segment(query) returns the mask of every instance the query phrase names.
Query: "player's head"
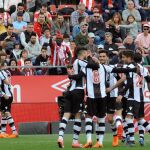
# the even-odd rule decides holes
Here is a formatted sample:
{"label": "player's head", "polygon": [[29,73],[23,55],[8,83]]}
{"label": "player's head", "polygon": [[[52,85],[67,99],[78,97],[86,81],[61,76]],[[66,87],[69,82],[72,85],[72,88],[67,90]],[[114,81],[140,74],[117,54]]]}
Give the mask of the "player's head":
{"label": "player's head", "polygon": [[98,58],[101,64],[107,64],[109,59],[109,55],[107,51],[105,50],[100,50],[99,53],[99,58]]}
{"label": "player's head", "polygon": [[83,47],[77,47],[77,57],[80,59],[84,59],[82,60],[87,59],[87,48]]}
{"label": "player's head", "polygon": [[134,55],[133,51],[129,50],[124,50],[126,51],[122,51],[122,58],[121,56],[122,61],[124,64],[128,64],[132,62],[133,62]]}
{"label": "player's head", "polygon": [[135,53],[134,56],[134,62],[137,63],[141,63],[142,61],[142,55],[139,53]]}

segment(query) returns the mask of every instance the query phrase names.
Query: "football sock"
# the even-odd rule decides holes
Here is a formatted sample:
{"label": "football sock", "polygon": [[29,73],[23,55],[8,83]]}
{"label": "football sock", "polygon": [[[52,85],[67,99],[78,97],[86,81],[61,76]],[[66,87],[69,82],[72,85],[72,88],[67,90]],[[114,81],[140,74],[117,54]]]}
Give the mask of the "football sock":
{"label": "football sock", "polygon": [[85,127],[86,134],[87,140],[87,142],[91,142],[92,140],[92,119],[90,118],[86,118],[85,121],[86,126]]}
{"label": "football sock", "polygon": [[99,128],[99,143],[102,144],[103,144],[103,140],[105,131],[105,118],[98,118]]}

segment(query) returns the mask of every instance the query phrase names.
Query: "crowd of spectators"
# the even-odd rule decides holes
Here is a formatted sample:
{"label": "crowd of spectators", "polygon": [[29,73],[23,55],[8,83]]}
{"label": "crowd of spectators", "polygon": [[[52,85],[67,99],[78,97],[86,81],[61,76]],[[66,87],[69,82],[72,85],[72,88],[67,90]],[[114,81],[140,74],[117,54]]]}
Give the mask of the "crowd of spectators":
{"label": "crowd of spectators", "polygon": [[[91,10],[87,10],[86,6],[82,3],[79,3],[71,13],[64,15],[61,10],[57,10],[55,13],[50,9],[51,4],[56,3],[54,1],[38,0],[38,4],[35,8],[37,1],[35,0],[26,0],[12,1],[12,4],[0,6],[0,59],[4,61],[7,66],[13,66],[9,69],[12,75],[23,75],[27,76],[32,75],[44,75],[51,71],[43,66],[60,66],[64,67],[68,64],[72,64],[76,56],[76,48],[80,46],[85,46],[92,56],[98,57],[99,51],[103,49],[109,52],[110,59],[109,63],[114,64],[118,63],[118,56],[121,50],[130,50],[141,53],[143,57],[143,65],[150,65],[150,23],[149,25],[150,17],[150,0],[142,1],[144,0],[101,0],[101,5],[95,5]],[[61,68],[57,68],[55,73],[62,73]],[[36,68],[31,66],[39,66]],[[17,69],[16,66],[20,66]],[[24,68],[23,66],[28,66]]]}

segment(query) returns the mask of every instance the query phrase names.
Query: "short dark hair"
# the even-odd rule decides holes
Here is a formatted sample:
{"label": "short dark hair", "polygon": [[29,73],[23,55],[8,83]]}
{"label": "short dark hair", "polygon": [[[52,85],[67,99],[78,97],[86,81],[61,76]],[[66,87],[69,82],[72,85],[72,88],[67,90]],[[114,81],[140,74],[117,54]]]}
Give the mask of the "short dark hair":
{"label": "short dark hair", "polygon": [[134,52],[130,50],[124,50],[126,51],[122,51],[122,55],[127,56],[125,57],[130,57],[132,60],[134,57]]}
{"label": "short dark hair", "polygon": [[80,54],[84,51],[87,51],[87,48],[83,46],[80,46],[76,48],[76,52],[77,56],[82,55]]}
{"label": "short dark hair", "polygon": [[24,60],[24,63],[28,61],[32,62],[31,61],[31,60],[32,59],[28,58]]}
{"label": "short dark hair", "polygon": [[13,24],[9,23],[7,26],[7,29],[9,27],[13,27]]}
{"label": "short dark hair", "polygon": [[22,3],[18,3],[17,7],[21,6],[24,7],[24,4]]}
{"label": "short dark hair", "polygon": [[32,32],[30,36],[31,39],[32,36],[36,36],[36,33],[34,32]]}
{"label": "short dark hair", "polygon": [[10,67],[11,65],[11,63],[13,60],[16,64],[17,67],[17,60],[14,58],[13,58],[11,59],[10,60],[8,64]]}
{"label": "short dark hair", "polygon": [[105,53],[107,56],[108,58],[109,56],[109,55],[108,51],[107,51],[103,49],[99,51],[99,56],[101,53]]}
{"label": "short dark hair", "polygon": [[58,16],[62,16],[64,15],[60,12],[57,13],[57,18]]}
{"label": "short dark hair", "polygon": [[134,59],[135,63],[141,63],[142,59],[142,55],[139,53],[135,53],[134,55]]}
{"label": "short dark hair", "polygon": [[47,7],[47,3],[44,3],[40,6],[43,7]]}
{"label": "short dark hair", "polygon": [[85,17],[86,16],[80,16],[78,19],[79,24],[84,21]]}
{"label": "short dark hair", "polygon": [[42,45],[41,51],[44,50],[48,51],[47,50],[47,46],[45,44],[43,47]]}

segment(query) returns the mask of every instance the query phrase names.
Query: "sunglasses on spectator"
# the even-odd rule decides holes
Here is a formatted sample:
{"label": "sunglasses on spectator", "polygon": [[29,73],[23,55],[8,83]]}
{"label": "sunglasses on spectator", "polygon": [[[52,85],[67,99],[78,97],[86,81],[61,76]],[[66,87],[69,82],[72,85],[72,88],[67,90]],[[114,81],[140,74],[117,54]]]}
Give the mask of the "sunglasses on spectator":
{"label": "sunglasses on spectator", "polygon": [[94,16],[95,18],[99,18],[99,16]]}
{"label": "sunglasses on spectator", "polygon": [[149,30],[149,28],[145,28],[142,30]]}

